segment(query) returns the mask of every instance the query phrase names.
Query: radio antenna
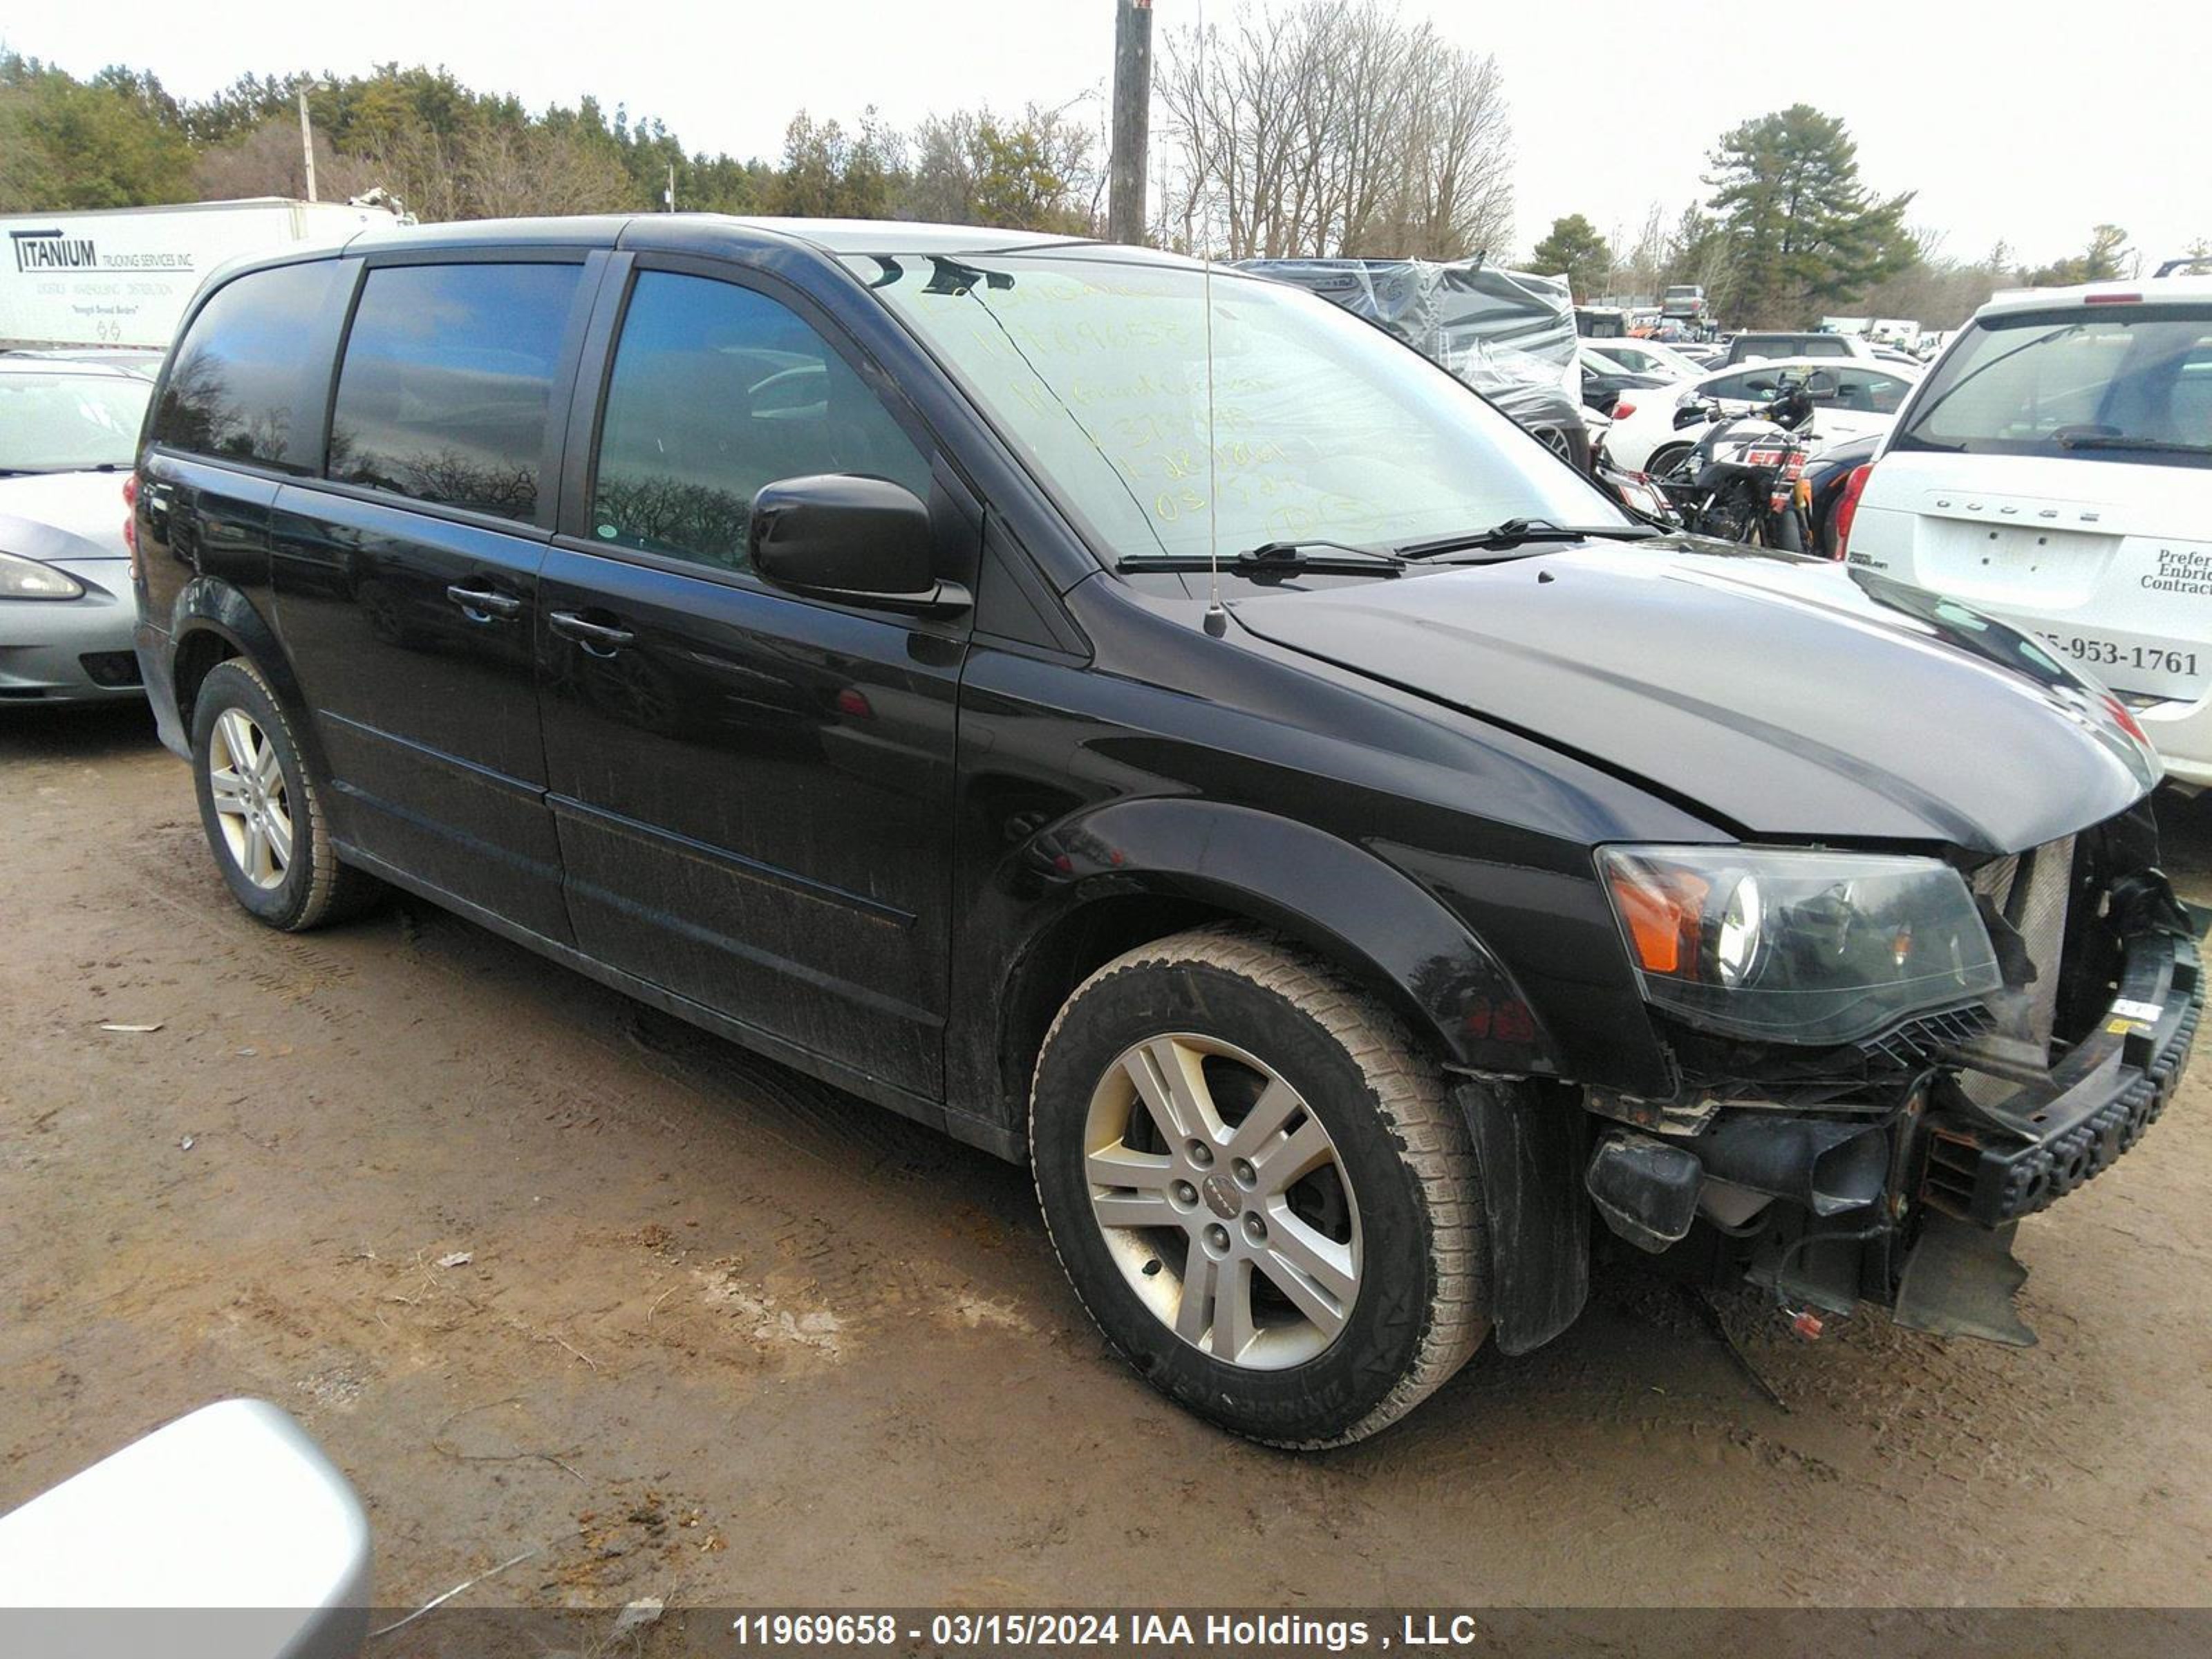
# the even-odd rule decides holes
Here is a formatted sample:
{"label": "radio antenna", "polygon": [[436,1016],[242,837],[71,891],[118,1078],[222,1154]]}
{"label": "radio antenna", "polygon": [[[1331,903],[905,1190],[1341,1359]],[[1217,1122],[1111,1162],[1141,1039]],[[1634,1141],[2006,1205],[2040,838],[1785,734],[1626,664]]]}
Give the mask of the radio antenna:
{"label": "radio antenna", "polygon": [[[1205,216],[1206,246],[1202,255],[1201,295],[1204,315],[1202,337],[1205,354],[1206,426],[1207,473],[1208,604],[1203,617],[1204,629],[1211,637],[1224,637],[1228,618],[1221,601],[1218,565],[1218,458],[1213,340],[1213,314],[1211,295],[1212,202]],[[1197,8],[1199,77],[1202,89],[1207,87],[1208,64],[1203,0]]]}

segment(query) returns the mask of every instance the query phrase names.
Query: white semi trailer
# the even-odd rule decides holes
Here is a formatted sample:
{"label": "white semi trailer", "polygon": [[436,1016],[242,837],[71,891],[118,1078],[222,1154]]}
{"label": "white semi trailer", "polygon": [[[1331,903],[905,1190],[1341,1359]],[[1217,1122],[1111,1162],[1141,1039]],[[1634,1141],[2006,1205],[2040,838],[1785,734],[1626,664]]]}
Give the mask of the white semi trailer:
{"label": "white semi trailer", "polygon": [[382,208],[270,198],[0,217],[0,346],[105,346],[166,349],[195,289],[207,273],[231,258],[298,244],[340,242],[363,228],[392,224],[394,216]]}

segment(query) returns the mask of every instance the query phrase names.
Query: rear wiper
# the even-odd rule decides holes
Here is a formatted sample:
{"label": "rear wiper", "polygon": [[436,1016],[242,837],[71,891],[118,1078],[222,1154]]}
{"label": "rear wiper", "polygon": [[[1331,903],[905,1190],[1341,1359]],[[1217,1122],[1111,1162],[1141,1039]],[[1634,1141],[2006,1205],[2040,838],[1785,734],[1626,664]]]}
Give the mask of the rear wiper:
{"label": "rear wiper", "polygon": [[[1278,540],[1263,544],[1220,560],[1221,568],[1241,574],[1343,574],[1395,576],[1402,573],[1406,561],[1392,554],[1326,540]],[[1199,556],[1175,555],[1171,556],[1130,556],[1117,562],[1117,571],[1203,572],[1213,568],[1211,560]]]}
{"label": "rear wiper", "polygon": [[1544,520],[1512,518],[1485,530],[1400,545],[1395,551],[1407,558],[1416,559],[1462,551],[1504,550],[1530,544],[1573,542],[1591,539],[1638,540],[1659,536],[1666,532],[1648,526],[1560,526]]}
{"label": "rear wiper", "polygon": [[2197,454],[2212,454],[2212,445],[2157,439],[2131,437],[2117,434],[2060,434],[2057,441],[2062,447],[2069,449],[2105,449]]}

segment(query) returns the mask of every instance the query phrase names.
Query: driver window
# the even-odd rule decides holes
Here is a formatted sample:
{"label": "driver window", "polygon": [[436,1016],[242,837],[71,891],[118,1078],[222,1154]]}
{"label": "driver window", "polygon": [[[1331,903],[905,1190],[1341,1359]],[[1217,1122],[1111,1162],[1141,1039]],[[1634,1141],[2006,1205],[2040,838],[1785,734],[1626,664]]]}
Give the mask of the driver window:
{"label": "driver window", "polygon": [[872,391],[812,326],[789,308],[755,290],[705,277],[647,270],[635,279],[610,380],[595,470],[590,532],[594,539],[738,571],[746,568],[747,526],[752,500],[761,487],[785,478],[811,474],[854,473],[887,478],[927,499],[929,464]]}

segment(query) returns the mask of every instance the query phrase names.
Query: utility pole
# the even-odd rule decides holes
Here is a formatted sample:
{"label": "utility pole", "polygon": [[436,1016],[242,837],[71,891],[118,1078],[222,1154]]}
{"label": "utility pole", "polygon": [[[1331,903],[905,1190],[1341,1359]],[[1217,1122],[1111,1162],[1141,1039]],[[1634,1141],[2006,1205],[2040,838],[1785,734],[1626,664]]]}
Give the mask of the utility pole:
{"label": "utility pole", "polygon": [[307,87],[303,82],[298,89],[298,104],[305,174],[305,198],[311,203],[318,200],[315,164]]}
{"label": "utility pole", "polygon": [[665,210],[672,212],[675,211],[675,190],[676,181],[675,168],[672,160],[667,167],[667,185],[665,195]]}
{"label": "utility pole", "polygon": [[1148,124],[1152,76],[1152,0],[1114,0],[1116,15],[1108,232],[1109,240],[1139,245],[1146,240]]}

